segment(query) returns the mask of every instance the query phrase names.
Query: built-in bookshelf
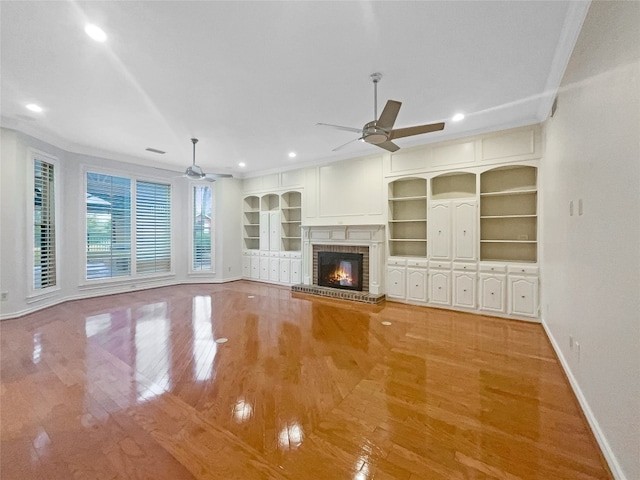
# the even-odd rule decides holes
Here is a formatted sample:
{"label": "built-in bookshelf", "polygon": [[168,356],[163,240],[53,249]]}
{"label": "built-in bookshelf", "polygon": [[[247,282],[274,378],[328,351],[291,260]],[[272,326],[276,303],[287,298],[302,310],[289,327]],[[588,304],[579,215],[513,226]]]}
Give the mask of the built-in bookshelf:
{"label": "built-in bookshelf", "polygon": [[422,178],[403,178],[389,183],[389,194],[388,198],[389,204],[389,247],[390,255],[397,256],[427,257],[427,180]]}
{"label": "built-in bookshelf", "polygon": [[259,249],[260,225],[260,198],[256,196],[249,196],[244,198],[243,207],[243,234],[244,248],[250,250]]}
{"label": "built-in bookshelf", "polygon": [[537,262],[537,168],[530,166],[507,166],[490,170],[481,174],[480,183],[481,188],[480,197],[480,260]]}
{"label": "built-in bookshelf", "polygon": [[302,212],[301,193],[296,191],[293,191],[282,194],[281,199],[281,238],[283,251],[301,251],[301,219]]}

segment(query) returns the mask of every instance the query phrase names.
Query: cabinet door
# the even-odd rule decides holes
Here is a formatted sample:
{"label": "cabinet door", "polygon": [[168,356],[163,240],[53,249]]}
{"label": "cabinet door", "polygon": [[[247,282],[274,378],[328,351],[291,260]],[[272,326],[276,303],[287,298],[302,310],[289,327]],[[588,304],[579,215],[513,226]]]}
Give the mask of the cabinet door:
{"label": "cabinet door", "polygon": [[466,201],[464,202],[456,202],[454,205],[454,227],[455,231],[454,238],[454,250],[455,248],[454,258],[458,260],[476,260],[476,216],[477,210],[475,201],[471,202]]}
{"label": "cabinet door", "polygon": [[431,303],[446,305],[450,304],[450,271],[436,271],[430,271],[430,293],[429,297]]}
{"label": "cabinet door", "polygon": [[290,283],[290,267],[291,263],[290,259],[286,258],[281,258],[280,261],[280,276],[279,281],[282,283],[286,283],[286,284]]}
{"label": "cabinet door", "polygon": [[454,272],[454,293],[453,304],[458,307],[469,308],[476,308],[476,274],[470,273]]}
{"label": "cabinet door", "polygon": [[252,256],[251,259],[251,278],[254,279],[259,279],[260,277],[260,257],[256,256]]}
{"label": "cabinet door", "polygon": [[260,271],[259,278],[262,280],[269,280],[269,257],[260,256],[259,260],[260,264]]}
{"label": "cabinet door", "polygon": [[280,231],[281,227],[280,222],[280,212],[269,212],[269,249],[272,251],[280,251],[280,237],[281,239]]}
{"label": "cabinet door", "polygon": [[279,281],[280,273],[280,259],[276,257],[271,257],[269,260],[269,280],[273,282],[277,282]]}
{"label": "cabinet door", "polygon": [[426,269],[420,268],[407,268],[407,299],[410,300],[424,302],[426,301],[427,281],[427,273]]}
{"label": "cabinet door", "polygon": [[505,312],[505,275],[485,275],[481,274],[480,281],[481,302],[480,309],[498,312]]}
{"label": "cabinet door", "polygon": [[250,278],[251,276],[251,256],[249,255],[243,255],[242,258],[242,274],[244,278]]}
{"label": "cabinet door", "polygon": [[260,212],[260,229],[259,246],[260,250],[269,250],[269,231],[270,233],[269,224],[269,212]]}
{"label": "cabinet door", "polygon": [[405,275],[406,269],[399,267],[387,267],[387,296],[393,298],[405,298]]}
{"label": "cabinet door", "polygon": [[291,262],[291,283],[294,284],[300,284],[301,282],[302,263],[301,259],[292,259]]}
{"label": "cabinet door", "polygon": [[538,281],[537,277],[523,277],[509,276],[509,289],[510,295],[509,310],[509,314],[537,317],[538,291]]}
{"label": "cabinet door", "polygon": [[449,259],[451,255],[450,248],[451,241],[450,222],[450,203],[436,203],[431,206],[428,220],[428,224],[431,226],[428,241],[431,246],[431,257],[435,259]]}

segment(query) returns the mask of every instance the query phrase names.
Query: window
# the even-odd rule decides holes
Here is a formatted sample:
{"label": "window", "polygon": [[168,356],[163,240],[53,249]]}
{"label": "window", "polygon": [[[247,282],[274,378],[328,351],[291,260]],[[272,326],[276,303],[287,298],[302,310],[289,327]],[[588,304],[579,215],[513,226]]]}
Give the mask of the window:
{"label": "window", "polygon": [[137,181],[136,186],[136,272],[140,274],[159,272],[169,272],[171,268],[171,229],[170,214],[171,207],[170,200],[171,194],[169,185]]}
{"label": "window", "polygon": [[39,290],[55,286],[57,282],[56,257],[56,234],[55,229],[56,225],[55,210],[55,187],[54,164],[43,160],[38,156],[33,159],[34,171],[33,170],[34,191],[33,214],[33,290]]}
{"label": "window", "polygon": [[212,188],[209,186],[203,186],[197,185],[193,187],[193,204],[192,221],[193,225],[192,250],[192,269],[195,271],[207,271],[212,270],[212,261],[211,257],[212,249],[212,237],[211,233],[212,215]]}
{"label": "window", "polygon": [[86,279],[106,278],[131,275],[131,179],[95,173],[87,173],[86,206]]}

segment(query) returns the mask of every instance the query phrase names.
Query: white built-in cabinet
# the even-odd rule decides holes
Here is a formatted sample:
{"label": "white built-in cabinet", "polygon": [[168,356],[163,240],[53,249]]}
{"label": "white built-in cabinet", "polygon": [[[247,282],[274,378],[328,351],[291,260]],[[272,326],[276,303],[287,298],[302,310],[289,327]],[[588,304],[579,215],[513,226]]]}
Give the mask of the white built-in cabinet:
{"label": "white built-in cabinet", "polygon": [[386,295],[391,300],[515,317],[538,318],[537,221],[537,167],[533,165],[501,165],[454,172],[391,179],[388,184],[389,221]]}
{"label": "white built-in cabinet", "polygon": [[288,191],[281,193],[269,193],[261,195],[248,195],[243,200],[243,240],[244,244],[242,264],[243,278],[273,283],[292,284],[301,283],[301,224],[302,214],[301,191]]}

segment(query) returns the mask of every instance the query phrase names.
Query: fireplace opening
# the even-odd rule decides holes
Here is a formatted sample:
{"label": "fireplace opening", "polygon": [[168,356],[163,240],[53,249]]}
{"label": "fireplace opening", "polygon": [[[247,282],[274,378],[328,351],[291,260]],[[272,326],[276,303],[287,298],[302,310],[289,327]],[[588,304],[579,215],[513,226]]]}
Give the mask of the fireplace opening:
{"label": "fireplace opening", "polygon": [[318,285],[333,288],[362,291],[363,287],[363,255],[354,253],[330,252],[318,252]]}

